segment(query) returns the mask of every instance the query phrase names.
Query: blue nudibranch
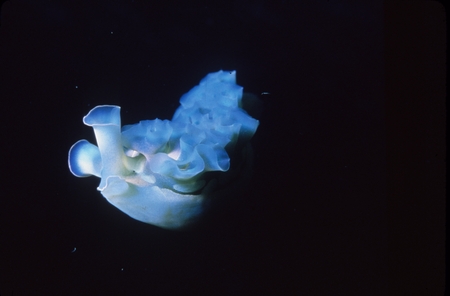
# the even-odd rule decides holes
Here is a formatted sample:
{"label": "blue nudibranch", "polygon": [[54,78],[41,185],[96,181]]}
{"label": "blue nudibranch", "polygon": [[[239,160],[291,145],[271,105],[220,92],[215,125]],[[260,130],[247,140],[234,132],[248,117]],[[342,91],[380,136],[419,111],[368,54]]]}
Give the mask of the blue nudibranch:
{"label": "blue nudibranch", "polygon": [[83,122],[94,129],[97,147],[85,140],[80,140],[71,147],[69,153],[69,169],[77,177],[97,176],[101,178],[98,189],[109,202],[134,219],[161,227],[172,229],[184,227],[192,223],[204,212],[206,204],[217,198],[225,198],[223,192],[241,179],[248,165],[244,160],[249,153],[249,141],[257,129],[259,122],[242,109],[243,88],[236,84],[236,71],[219,71],[207,75],[199,84],[181,97],[179,106],[171,120],[145,120],[133,125],[121,126],[120,106],[104,105],[95,107],[83,118]]}

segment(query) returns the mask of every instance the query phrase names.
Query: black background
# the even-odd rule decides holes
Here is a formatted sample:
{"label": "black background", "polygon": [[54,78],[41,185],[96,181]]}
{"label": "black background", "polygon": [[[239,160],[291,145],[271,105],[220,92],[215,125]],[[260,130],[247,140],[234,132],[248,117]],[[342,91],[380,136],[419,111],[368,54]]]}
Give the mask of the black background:
{"label": "black background", "polygon": [[[2,192],[0,202],[0,295],[387,295],[438,295],[443,292],[444,168],[444,12],[437,2],[383,5],[382,1],[183,1],[163,1],[157,4],[145,1],[118,0],[110,1],[7,1],[2,7],[0,34],[0,96],[2,107]],[[82,124],[82,117],[97,104],[121,105],[122,124],[132,124],[144,119],[170,119],[181,95],[197,84],[206,74],[220,70],[237,70],[237,81],[246,91],[259,95],[265,107],[253,143],[255,158],[253,178],[233,208],[225,209],[190,232],[167,231],[131,219],[105,201],[96,188],[100,179],[92,178],[77,179],[67,168],[67,153],[72,144],[83,138],[95,143],[92,130]]]}

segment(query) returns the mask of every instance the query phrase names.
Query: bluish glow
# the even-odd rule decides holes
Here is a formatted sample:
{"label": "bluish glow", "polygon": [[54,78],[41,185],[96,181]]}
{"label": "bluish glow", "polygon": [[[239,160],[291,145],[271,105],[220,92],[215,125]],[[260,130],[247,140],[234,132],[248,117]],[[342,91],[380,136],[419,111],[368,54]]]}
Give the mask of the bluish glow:
{"label": "bluish glow", "polygon": [[[133,218],[143,222],[166,228],[181,228],[194,221],[204,212],[206,203],[224,195],[223,190],[240,180],[244,165],[236,162],[245,162],[245,157],[249,152],[249,140],[256,131],[259,122],[247,114],[241,107],[243,87],[236,85],[236,72],[220,71],[207,75],[199,84],[181,97],[179,106],[171,120],[145,120],[133,125],[121,126],[120,107],[107,105],[97,106],[84,117],[83,122],[94,129],[97,142],[97,147],[85,140],[80,140],[72,146],[69,152],[69,168],[76,177],[96,176],[101,178],[98,189],[110,203]],[[234,169],[230,169],[230,158],[239,155],[232,164]]]}

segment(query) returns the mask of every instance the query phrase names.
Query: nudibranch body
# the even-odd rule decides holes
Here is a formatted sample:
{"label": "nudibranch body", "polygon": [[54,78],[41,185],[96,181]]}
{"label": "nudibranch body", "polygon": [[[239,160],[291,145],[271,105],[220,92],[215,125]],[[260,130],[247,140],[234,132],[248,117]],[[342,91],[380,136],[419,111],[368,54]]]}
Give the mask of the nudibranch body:
{"label": "nudibranch body", "polygon": [[120,107],[108,105],[97,106],[84,117],[83,122],[94,129],[97,147],[85,140],[80,140],[72,146],[69,152],[69,169],[77,177],[97,176],[101,178],[98,189],[109,202],[134,219],[161,227],[173,229],[185,227],[195,221],[205,210],[205,205],[217,198],[241,179],[249,164],[246,160],[250,152],[249,141],[257,129],[259,122],[242,109],[243,87],[236,85],[236,72],[220,71],[207,75],[199,84],[181,97],[179,106],[171,120],[145,120],[133,125],[121,126]]}

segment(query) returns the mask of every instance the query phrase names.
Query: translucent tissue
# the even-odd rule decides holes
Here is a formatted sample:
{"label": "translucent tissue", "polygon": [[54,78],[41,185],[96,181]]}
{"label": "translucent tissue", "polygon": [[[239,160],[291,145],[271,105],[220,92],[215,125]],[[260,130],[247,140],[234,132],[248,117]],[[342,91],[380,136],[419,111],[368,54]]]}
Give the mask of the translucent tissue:
{"label": "translucent tissue", "polygon": [[220,71],[207,75],[199,84],[181,97],[179,106],[171,120],[145,120],[133,125],[121,126],[120,106],[103,105],[95,107],[83,118],[83,122],[94,129],[97,147],[85,140],[80,140],[71,147],[69,153],[69,169],[77,177],[97,176],[101,178],[98,189],[109,202],[134,219],[161,227],[172,229],[185,227],[196,221],[207,208],[218,199],[227,198],[231,188],[237,188],[249,170],[251,151],[249,141],[257,129],[259,122],[242,109],[243,88],[236,84],[236,71]]}

